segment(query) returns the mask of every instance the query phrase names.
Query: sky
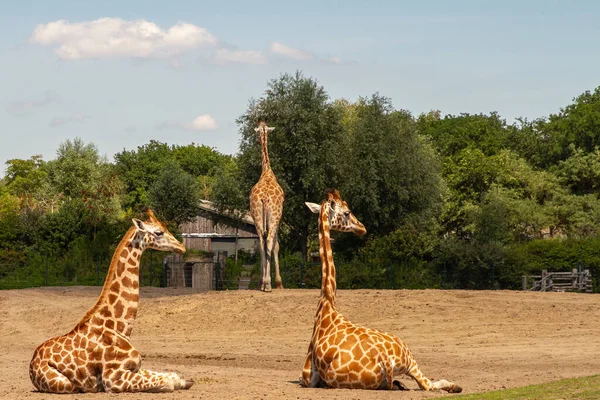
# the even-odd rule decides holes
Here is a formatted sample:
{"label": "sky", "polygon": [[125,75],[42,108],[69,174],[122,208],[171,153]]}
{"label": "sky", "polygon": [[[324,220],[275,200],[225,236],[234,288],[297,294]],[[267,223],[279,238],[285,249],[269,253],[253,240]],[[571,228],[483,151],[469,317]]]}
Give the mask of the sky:
{"label": "sky", "polygon": [[238,150],[240,134],[235,120],[246,111],[250,99],[262,97],[269,81],[298,70],[320,82],[331,98],[354,100],[377,92],[392,99],[395,109],[406,109],[416,115],[436,108],[445,114],[497,112],[511,124],[518,116],[533,119],[556,113],[583,92],[600,86],[600,1],[507,0],[501,1],[464,0],[362,1],[307,0],[299,1],[170,1],[0,0],[0,176],[8,159],[26,159],[39,153],[46,160],[54,159],[60,143],[79,137],[92,144],[112,162],[115,153],[135,149],[153,140],[175,145],[204,144],[230,155]]}

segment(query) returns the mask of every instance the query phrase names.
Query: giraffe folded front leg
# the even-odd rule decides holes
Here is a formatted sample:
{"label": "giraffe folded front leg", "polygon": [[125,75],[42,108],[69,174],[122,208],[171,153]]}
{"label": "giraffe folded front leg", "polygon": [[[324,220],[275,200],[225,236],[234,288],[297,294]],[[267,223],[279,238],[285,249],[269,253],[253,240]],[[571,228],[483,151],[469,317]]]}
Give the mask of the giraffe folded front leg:
{"label": "giraffe folded front leg", "polygon": [[150,377],[155,376],[162,376],[168,379],[172,379],[174,383],[174,390],[186,390],[193,386],[194,382],[192,379],[184,379],[180,378],[178,374],[171,372],[166,373],[140,369],[139,373],[146,376]]}
{"label": "giraffe folded front leg", "polygon": [[181,386],[181,381],[168,374],[161,374],[146,370],[135,372],[124,370],[105,370],[102,379],[105,391],[110,393],[133,392],[173,392],[176,388]]}

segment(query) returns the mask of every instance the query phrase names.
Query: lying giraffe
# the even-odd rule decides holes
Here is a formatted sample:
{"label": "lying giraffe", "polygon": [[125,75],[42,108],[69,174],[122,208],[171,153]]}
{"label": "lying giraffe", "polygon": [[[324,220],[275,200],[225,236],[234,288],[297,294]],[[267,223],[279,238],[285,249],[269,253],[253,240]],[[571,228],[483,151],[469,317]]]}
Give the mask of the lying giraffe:
{"label": "lying giraffe", "polygon": [[185,252],[185,248],[154,215],[150,209],[146,222],[133,218],[133,225],[124,236],[114,253],[101,294],[93,307],[89,309],[74,329],[65,335],[52,338],[41,344],[34,352],[29,369],[31,381],[38,391],[52,393],[107,392],[171,392],[177,389],[189,389],[194,383],[190,380],[184,380],[174,373],[162,373],[141,369],[141,357],[139,352],[135,350],[129,340],[137,312],[139,299],[139,263],[143,251],[148,248],[164,251]]}
{"label": "lying giraffe", "polygon": [[346,202],[342,200],[337,190],[328,193],[328,199],[320,205],[313,203],[305,203],[313,212],[319,214],[319,232],[320,256],[322,263],[322,287],[311,340],[300,383],[306,387],[356,388],[365,389],[391,389],[395,386],[406,389],[399,381],[393,381],[395,376],[408,375],[414,379],[423,390],[441,389],[453,393],[458,393],[463,390],[456,384],[443,380],[433,382],[421,373],[413,356],[404,342],[394,335],[355,325],[344,317],[335,307],[336,285],[336,274],[330,241],[330,230],[353,232],[360,236],[366,233],[365,227],[351,212]]}

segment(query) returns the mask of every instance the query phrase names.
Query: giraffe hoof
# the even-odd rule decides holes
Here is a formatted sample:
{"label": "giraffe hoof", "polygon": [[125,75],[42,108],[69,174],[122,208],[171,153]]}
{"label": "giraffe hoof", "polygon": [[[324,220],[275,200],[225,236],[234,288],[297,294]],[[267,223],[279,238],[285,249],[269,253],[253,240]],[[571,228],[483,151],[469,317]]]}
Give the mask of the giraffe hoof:
{"label": "giraffe hoof", "polygon": [[194,380],[192,379],[187,379],[186,378],[185,383],[182,387],[182,389],[186,390],[190,388],[194,384]]}
{"label": "giraffe hoof", "polygon": [[393,387],[398,388],[395,390],[401,390],[405,391],[410,390],[407,386],[404,385],[401,381],[395,380],[393,382]]}
{"label": "giraffe hoof", "polygon": [[284,289],[282,282],[276,282],[275,288],[278,289]]}
{"label": "giraffe hoof", "polygon": [[453,384],[448,391],[448,393],[460,393],[462,392],[462,388],[459,386],[455,384]]}

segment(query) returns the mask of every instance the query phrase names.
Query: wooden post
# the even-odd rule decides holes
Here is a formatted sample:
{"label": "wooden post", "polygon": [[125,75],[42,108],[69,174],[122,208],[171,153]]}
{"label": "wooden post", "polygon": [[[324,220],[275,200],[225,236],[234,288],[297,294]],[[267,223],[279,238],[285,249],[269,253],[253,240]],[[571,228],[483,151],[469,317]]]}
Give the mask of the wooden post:
{"label": "wooden post", "polygon": [[546,280],[547,274],[548,276],[547,270],[542,270],[541,279],[540,284],[541,282],[541,289],[540,289],[542,292],[547,290],[546,289],[547,284]]}
{"label": "wooden post", "polygon": [[572,270],[572,288],[576,290],[579,289],[581,280],[578,278],[580,278],[580,274],[579,274],[577,269],[575,268],[573,269]]}
{"label": "wooden post", "polygon": [[522,290],[525,291],[527,290],[527,276],[523,275],[525,276],[522,276]]}

